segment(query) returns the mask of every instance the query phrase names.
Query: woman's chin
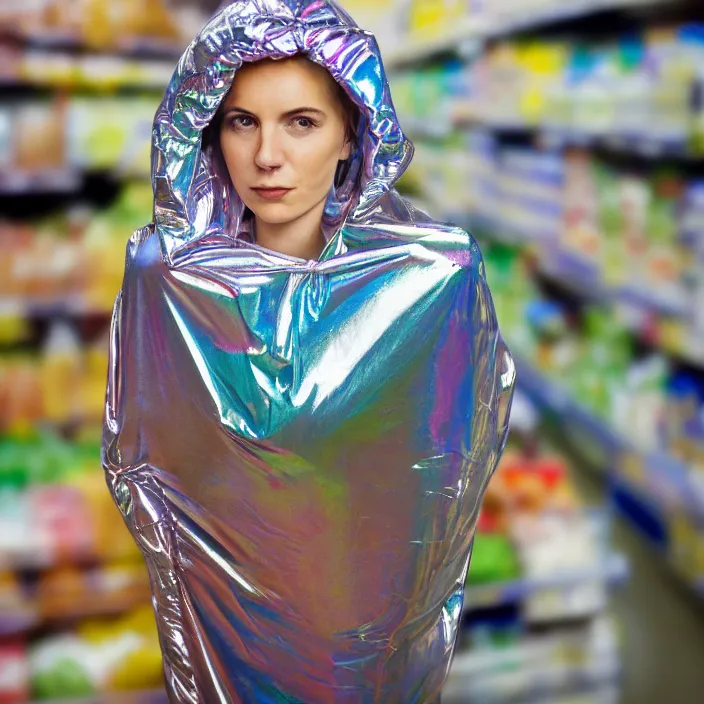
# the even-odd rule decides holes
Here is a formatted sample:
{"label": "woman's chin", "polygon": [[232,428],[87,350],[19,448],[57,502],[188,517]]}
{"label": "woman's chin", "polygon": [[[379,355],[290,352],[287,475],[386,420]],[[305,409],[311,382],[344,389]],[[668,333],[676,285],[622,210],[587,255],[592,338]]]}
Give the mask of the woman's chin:
{"label": "woman's chin", "polygon": [[263,223],[270,225],[284,225],[296,219],[296,214],[292,211],[290,207],[280,203],[267,204],[269,205],[258,206],[256,210],[250,207],[256,218]]}

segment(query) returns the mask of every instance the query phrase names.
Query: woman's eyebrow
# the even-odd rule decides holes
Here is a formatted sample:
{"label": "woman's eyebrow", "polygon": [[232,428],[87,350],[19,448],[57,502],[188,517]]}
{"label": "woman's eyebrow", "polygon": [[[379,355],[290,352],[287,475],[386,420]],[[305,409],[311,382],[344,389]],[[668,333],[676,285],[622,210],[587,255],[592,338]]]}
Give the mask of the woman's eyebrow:
{"label": "woman's eyebrow", "polygon": [[286,117],[290,117],[296,114],[303,113],[314,113],[320,116],[325,116],[325,112],[317,108],[307,107],[300,107],[293,110],[288,111],[282,116]]}
{"label": "woman's eyebrow", "polygon": [[[302,113],[313,113],[323,117],[325,116],[325,112],[319,109],[311,107],[300,107],[283,113],[283,117],[286,118]],[[256,115],[250,111],[236,106],[231,106],[225,110],[224,114],[227,115],[234,113],[245,114],[256,118]]]}
{"label": "woman's eyebrow", "polygon": [[251,112],[245,109],[235,106],[230,106],[232,107],[228,107],[225,111],[225,114],[236,113],[243,113],[248,115],[255,116],[254,113]]}

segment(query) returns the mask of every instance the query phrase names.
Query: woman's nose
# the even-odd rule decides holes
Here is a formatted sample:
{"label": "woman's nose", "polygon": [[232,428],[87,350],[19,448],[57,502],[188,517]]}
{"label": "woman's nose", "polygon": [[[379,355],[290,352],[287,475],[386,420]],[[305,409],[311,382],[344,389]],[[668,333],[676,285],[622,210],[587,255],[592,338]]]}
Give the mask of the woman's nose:
{"label": "woman's nose", "polygon": [[283,159],[281,150],[275,130],[268,130],[262,129],[260,132],[260,142],[255,157],[255,163],[260,168],[268,170],[279,168],[282,164]]}

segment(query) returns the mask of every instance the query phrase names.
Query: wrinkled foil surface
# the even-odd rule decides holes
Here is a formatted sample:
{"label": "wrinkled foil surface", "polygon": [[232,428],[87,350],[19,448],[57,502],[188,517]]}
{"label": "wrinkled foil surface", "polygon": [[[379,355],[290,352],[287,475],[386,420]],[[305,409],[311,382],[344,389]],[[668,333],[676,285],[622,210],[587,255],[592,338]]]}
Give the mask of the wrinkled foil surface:
{"label": "wrinkled foil surface", "polygon": [[[504,446],[515,371],[499,332],[479,250],[471,236],[459,228],[436,222],[400,197],[393,186],[411,162],[413,150],[397,121],[376,41],[335,4],[319,0],[244,0],[224,6],[184,53],[156,116],[153,135],[154,222],[130,238],[123,286],[114,309],[102,460],[110,489],[149,567],[170,701],[203,703],[422,704],[439,701],[454,650],[472,541],[481,499]],[[242,62],[302,53],[328,69],[362,111],[357,149],[346,182],[330,191],[324,221],[327,245],[319,260],[303,261],[253,244],[243,221],[243,204],[201,139]]]}

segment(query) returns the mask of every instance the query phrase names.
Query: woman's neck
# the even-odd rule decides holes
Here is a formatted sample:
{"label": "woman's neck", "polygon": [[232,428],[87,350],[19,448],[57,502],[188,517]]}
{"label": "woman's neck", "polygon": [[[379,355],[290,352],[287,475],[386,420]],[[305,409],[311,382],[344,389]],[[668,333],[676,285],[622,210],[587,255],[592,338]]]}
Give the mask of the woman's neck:
{"label": "woman's neck", "polygon": [[307,260],[318,259],[326,244],[321,225],[324,206],[324,202],[320,208],[315,208],[294,221],[278,224],[264,222],[255,216],[254,225],[255,240],[258,245],[279,253]]}

